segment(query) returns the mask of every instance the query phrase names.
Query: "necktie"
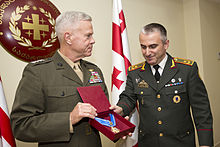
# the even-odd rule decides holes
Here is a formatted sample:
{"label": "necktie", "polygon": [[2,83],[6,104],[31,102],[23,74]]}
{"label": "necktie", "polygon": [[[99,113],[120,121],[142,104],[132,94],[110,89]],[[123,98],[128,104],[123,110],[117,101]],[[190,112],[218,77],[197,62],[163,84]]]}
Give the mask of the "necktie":
{"label": "necktie", "polygon": [[158,65],[154,65],[153,67],[156,71],[154,76],[157,82],[158,81],[160,80],[160,75],[158,71],[158,70],[160,66],[157,64]]}
{"label": "necktie", "polygon": [[74,70],[78,76],[81,80],[83,83],[83,75],[80,65],[77,63],[75,63],[73,67]]}

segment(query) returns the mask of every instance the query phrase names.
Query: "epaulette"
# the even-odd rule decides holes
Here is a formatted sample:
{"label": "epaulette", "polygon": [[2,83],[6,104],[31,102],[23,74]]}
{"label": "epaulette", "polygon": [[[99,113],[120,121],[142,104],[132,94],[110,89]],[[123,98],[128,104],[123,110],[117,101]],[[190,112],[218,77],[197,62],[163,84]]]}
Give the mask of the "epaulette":
{"label": "epaulette", "polygon": [[184,59],[176,57],[174,57],[175,62],[178,63],[179,63],[191,66],[194,64],[194,61],[188,59]]}
{"label": "epaulette", "polygon": [[44,64],[52,61],[52,59],[50,58],[45,58],[47,59],[42,59],[30,62],[31,63],[34,65]]}
{"label": "epaulette", "polygon": [[133,65],[128,68],[129,71],[132,71],[143,67],[145,63],[145,61],[134,65]]}

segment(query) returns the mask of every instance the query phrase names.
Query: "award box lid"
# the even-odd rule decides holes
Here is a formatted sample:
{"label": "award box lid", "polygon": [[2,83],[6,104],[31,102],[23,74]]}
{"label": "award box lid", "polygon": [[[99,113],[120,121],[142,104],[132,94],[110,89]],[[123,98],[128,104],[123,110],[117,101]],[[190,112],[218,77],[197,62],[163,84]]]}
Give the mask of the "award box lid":
{"label": "award box lid", "polygon": [[114,142],[115,142],[120,138],[127,135],[129,132],[133,132],[135,128],[135,125],[130,122],[119,115],[113,111],[109,110],[110,104],[104,92],[101,87],[102,86],[90,86],[86,87],[78,87],[77,89],[84,103],[89,103],[97,109],[98,117],[108,120],[109,114],[109,113],[113,114],[116,122],[116,126],[115,127],[120,131],[118,132],[114,132],[110,129],[112,129],[112,127],[108,127],[100,123],[94,119],[90,119],[89,122],[91,125],[99,131],[101,132],[111,140]]}
{"label": "award box lid", "polygon": [[104,111],[109,111],[110,104],[105,94],[100,85],[96,86],[80,87],[77,88],[77,89],[84,103],[89,103],[94,107],[97,109],[97,113],[106,112]]}

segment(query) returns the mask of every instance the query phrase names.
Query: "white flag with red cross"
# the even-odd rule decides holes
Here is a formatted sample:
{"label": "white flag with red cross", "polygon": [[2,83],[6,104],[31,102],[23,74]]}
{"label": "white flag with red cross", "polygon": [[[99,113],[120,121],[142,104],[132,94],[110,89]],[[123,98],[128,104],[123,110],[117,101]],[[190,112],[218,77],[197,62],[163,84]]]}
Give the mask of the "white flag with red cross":
{"label": "white flag with red cross", "polygon": [[15,141],[13,136],[11,128],[10,123],[9,115],[7,106],[4,94],[3,89],[1,78],[0,76],[0,147],[16,147]]}
{"label": "white flag with red cross", "polygon": [[[125,89],[127,76],[127,70],[128,68],[131,64],[130,53],[127,34],[126,25],[124,15],[122,8],[122,5],[121,0],[113,0],[113,9],[112,38],[112,70],[113,68],[112,75],[112,84],[111,88],[112,92],[112,105],[116,105],[119,99],[119,96],[123,91]],[[124,143],[119,146],[128,147],[137,147],[138,129],[139,118],[137,110],[135,110],[132,114],[130,118],[131,122],[136,125],[135,131],[134,132],[131,137],[128,137]]]}

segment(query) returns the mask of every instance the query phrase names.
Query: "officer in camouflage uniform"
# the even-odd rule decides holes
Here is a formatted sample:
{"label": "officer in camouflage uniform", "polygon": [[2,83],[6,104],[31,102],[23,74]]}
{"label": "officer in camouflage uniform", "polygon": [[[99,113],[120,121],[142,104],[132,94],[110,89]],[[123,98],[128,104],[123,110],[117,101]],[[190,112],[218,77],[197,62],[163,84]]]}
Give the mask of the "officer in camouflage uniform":
{"label": "officer in camouflage uniform", "polygon": [[101,70],[96,65],[81,59],[85,57],[91,56],[93,45],[95,42],[92,36],[93,34],[93,30],[91,22],[91,17],[84,13],[80,12],[65,12],[58,17],[56,21],[56,30],[60,43],[60,49],[55,53],[53,57],[49,59],[45,59],[32,63],[28,64],[24,70],[23,75],[17,90],[16,95],[11,114],[11,122],[14,135],[18,140],[29,142],[38,142],[40,147],[101,147],[101,141],[98,131],[89,125],[88,120],[90,118],[94,119],[96,115],[96,109],[91,105],[87,103],[83,103],[77,91],[76,87],[100,85],[108,98],[108,93]]}
{"label": "officer in camouflage uniform", "polygon": [[145,26],[140,33],[140,43],[143,55],[146,61],[136,65],[129,67],[126,86],[125,90],[121,94],[117,106],[112,106],[111,109],[120,114],[126,116],[130,114],[136,105],[136,101],[139,101],[140,122],[139,126],[138,143],[138,147],[195,147],[195,133],[192,118],[190,112],[190,108],[192,108],[192,112],[198,136],[200,147],[209,147],[213,146],[213,121],[206,89],[203,82],[199,77],[197,64],[193,61],[179,58],[174,58],[167,53],[166,52],[169,46],[169,40],[167,40],[166,30],[161,24],[153,23]]}

